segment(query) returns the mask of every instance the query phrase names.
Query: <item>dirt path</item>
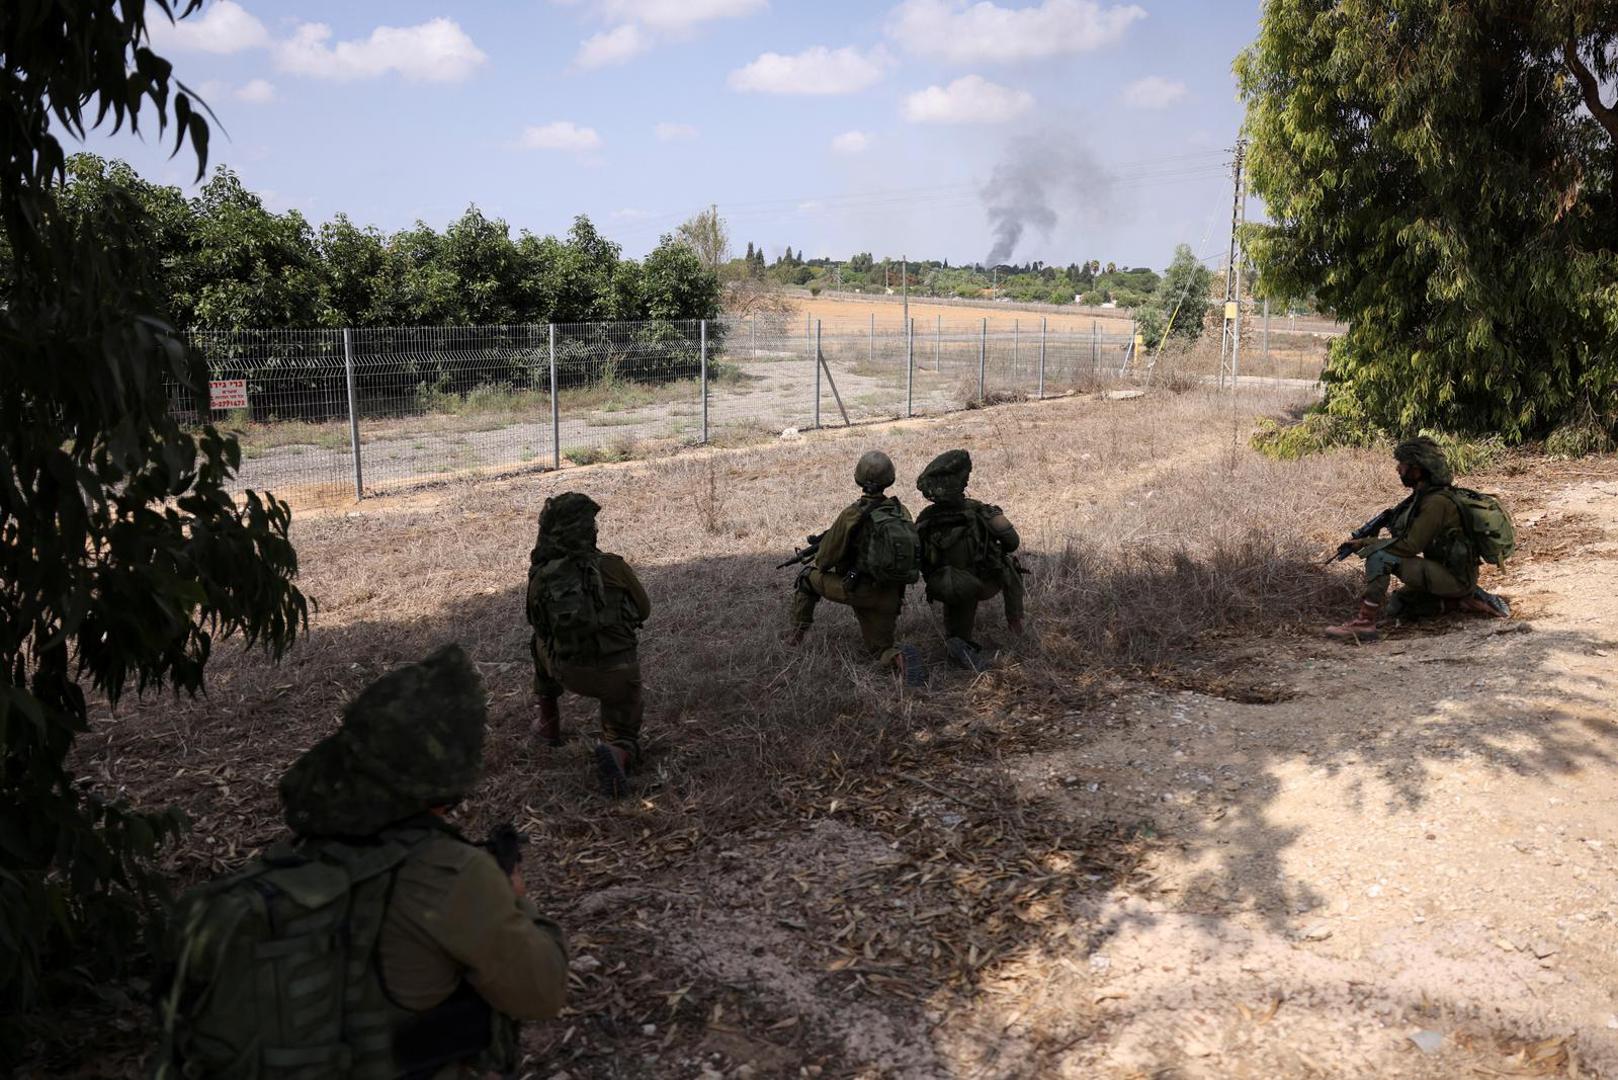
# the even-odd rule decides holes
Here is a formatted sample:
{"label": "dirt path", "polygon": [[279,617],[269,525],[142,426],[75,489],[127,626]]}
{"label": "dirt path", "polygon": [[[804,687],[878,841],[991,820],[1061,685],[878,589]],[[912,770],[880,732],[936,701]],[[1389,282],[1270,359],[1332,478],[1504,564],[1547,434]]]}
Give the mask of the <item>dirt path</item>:
{"label": "dirt path", "polygon": [[1003,1007],[1048,1005],[1050,995],[1099,1004],[1099,1034],[1063,1058],[1057,1076],[1272,1076],[1618,1075],[1618,754],[1613,657],[1618,642],[1618,482],[1593,480],[1566,486],[1524,521],[1544,552],[1558,533],[1579,537],[1557,560],[1530,561],[1504,579],[1520,617],[1507,624],[1460,623],[1440,633],[1406,632],[1376,646],[1348,649],[1302,642],[1231,649],[1209,659],[1208,672],[1264,705],[1188,691],[1153,693],[1118,702],[1130,724],[1066,753],[1032,755],[1013,766],[1026,792],[1056,798],[1074,820],[1136,814],[1153,818],[1169,842],[1152,860],[1149,890],[1112,893],[1094,904],[1092,944],[1031,970]]}

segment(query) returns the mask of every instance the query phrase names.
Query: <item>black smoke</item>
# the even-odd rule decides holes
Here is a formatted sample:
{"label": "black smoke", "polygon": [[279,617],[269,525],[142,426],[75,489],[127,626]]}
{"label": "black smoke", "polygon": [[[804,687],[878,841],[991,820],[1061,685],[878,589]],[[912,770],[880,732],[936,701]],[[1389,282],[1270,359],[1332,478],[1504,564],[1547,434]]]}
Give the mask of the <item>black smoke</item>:
{"label": "black smoke", "polygon": [[1064,216],[1098,209],[1110,192],[1110,178],[1105,168],[1083,147],[1058,134],[1020,136],[1010,140],[982,195],[994,240],[985,264],[991,266],[1008,263],[1029,227],[1048,237]]}

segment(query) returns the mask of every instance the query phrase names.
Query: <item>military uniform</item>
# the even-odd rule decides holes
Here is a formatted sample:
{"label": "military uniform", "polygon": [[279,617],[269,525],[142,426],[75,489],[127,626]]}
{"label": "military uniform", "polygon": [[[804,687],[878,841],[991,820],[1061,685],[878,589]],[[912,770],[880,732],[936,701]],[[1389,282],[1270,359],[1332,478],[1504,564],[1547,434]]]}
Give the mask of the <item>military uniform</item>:
{"label": "military uniform", "polygon": [[463,652],[454,645],[378,679],[345,708],[342,726],[299,758],[281,779],[280,791],[286,822],[295,835],[232,877],[198,887],[177,906],[157,1071],[160,1080],[247,1075],[332,1075],[422,1078],[459,1076],[465,1068],[511,1070],[517,1066],[517,1021],[555,1017],[565,1003],[567,956],[560,929],[540,915],[486,850],[465,841],[440,815],[474,788],[481,770],[486,708],[481,680]]}
{"label": "military uniform", "polygon": [[794,627],[805,631],[812,623],[816,606],[822,598],[851,607],[856,616],[865,648],[878,656],[880,664],[891,665],[897,656],[896,627],[903,602],[904,588],[850,580],[853,575],[858,528],[873,507],[892,498],[878,493],[865,495],[843,510],[822,537],[813,564],[802,573],[793,599],[792,618]]}
{"label": "military uniform", "polygon": [[[540,714],[534,725],[535,733],[553,746],[561,742],[559,699],[564,690],[599,701],[603,737],[595,751],[604,789],[611,795],[623,794],[629,773],[641,760],[640,732],[643,716],[642,684],[638,653],[638,628],[652,614],[651,600],[639,579],[621,556],[597,550],[595,517],[600,507],[583,494],[566,493],[547,500],[540,516],[539,536],[530,558],[528,618],[534,629],[531,644]],[[588,642],[581,640],[548,611],[545,596],[547,575],[563,564],[577,566],[582,560],[599,576],[599,595],[592,595],[593,612]]]}
{"label": "military uniform", "polygon": [[[1326,636],[1349,641],[1373,641],[1379,636],[1377,622],[1386,602],[1387,614],[1411,619],[1451,609],[1508,618],[1511,608],[1504,600],[1477,587],[1480,558],[1468,534],[1453,488],[1453,474],[1441,447],[1431,438],[1421,436],[1398,443],[1394,451],[1402,481],[1413,490],[1389,526],[1390,539],[1364,539],[1355,550],[1365,561],[1365,579],[1357,615],[1347,622],[1324,629]],[[1392,578],[1398,578],[1404,586],[1388,600]]]}
{"label": "military uniform", "polygon": [[[1020,632],[1023,613],[1024,591],[1021,571],[1012,555],[1021,544],[1016,530],[1001,509],[963,495],[971,473],[971,458],[966,450],[950,450],[936,458],[918,477],[917,487],[930,502],[916,520],[922,543],[922,567],[929,601],[943,604],[946,636],[949,642],[967,645],[974,653],[978,648],[973,639],[977,609],[982,602],[1003,594],[1005,615],[1013,632]],[[958,646],[952,648],[952,655],[962,654]]]}

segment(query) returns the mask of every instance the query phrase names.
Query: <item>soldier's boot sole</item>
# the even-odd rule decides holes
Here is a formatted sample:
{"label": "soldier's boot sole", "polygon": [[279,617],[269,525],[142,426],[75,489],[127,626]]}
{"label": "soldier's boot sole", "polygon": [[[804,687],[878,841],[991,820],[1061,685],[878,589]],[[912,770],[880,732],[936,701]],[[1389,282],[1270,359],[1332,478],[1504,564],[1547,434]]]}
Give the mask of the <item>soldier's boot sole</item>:
{"label": "soldier's boot sole", "polygon": [[621,749],[606,743],[598,743],[594,750],[598,773],[603,793],[609,800],[623,797],[628,792],[627,753]]}
{"label": "soldier's boot sole", "polygon": [[915,688],[925,686],[927,679],[926,669],[919,650],[915,645],[903,644],[896,647],[895,668],[898,675],[905,686]]}
{"label": "soldier's boot sole", "polygon": [[989,669],[989,664],[979,648],[971,642],[955,637],[946,639],[946,653],[953,664],[980,674]]}
{"label": "soldier's boot sole", "polygon": [[1376,626],[1359,626],[1351,623],[1337,626],[1328,627],[1323,630],[1323,635],[1329,639],[1350,642],[1367,643],[1379,640],[1380,632]]}
{"label": "soldier's boot sole", "polygon": [[1459,601],[1459,606],[1462,611],[1503,619],[1510,618],[1511,612],[1509,603],[1503,598],[1479,588]]}

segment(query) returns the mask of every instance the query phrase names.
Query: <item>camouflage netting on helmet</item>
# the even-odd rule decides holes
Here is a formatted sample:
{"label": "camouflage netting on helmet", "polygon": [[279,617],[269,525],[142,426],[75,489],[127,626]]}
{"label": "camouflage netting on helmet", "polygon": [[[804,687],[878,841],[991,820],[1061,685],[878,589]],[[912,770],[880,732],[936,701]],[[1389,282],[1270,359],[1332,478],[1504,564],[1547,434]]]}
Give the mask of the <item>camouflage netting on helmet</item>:
{"label": "camouflage netting on helmet", "polygon": [[565,555],[590,552],[595,549],[597,538],[596,518],[601,506],[588,496],[578,492],[566,492],[547,499],[539,515],[536,543],[531,555],[531,562],[538,563]]}
{"label": "camouflage netting on helmet", "polygon": [[972,464],[969,452],[963,449],[953,449],[936,456],[918,476],[916,483],[918,490],[929,500],[935,502],[959,501],[963,498],[970,476]]}
{"label": "camouflage netting on helmet", "polygon": [[287,825],[302,836],[362,837],[435,806],[454,804],[473,788],[481,772],[487,702],[481,678],[460,646],[450,645],[376,680],[345,708],[341,727],[294,762],[279,783]]}
{"label": "camouflage netting on helmet", "polygon": [[1442,447],[1429,436],[1418,436],[1398,443],[1394,451],[1394,458],[1400,463],[1417,465],[1424,470],[1430,484],[1440,487],[1451,485],[1453,474]]}
{"label": "camouflage netting on helmet", "polygon": [[857,485],[866,490],[879,491],[892,485],[896,477],[895,467],[890,457],[881,451],[869,451],[860,457],[855,469],[854,478]]}

